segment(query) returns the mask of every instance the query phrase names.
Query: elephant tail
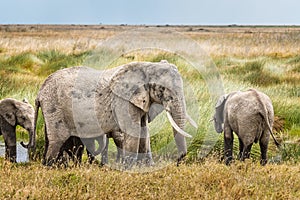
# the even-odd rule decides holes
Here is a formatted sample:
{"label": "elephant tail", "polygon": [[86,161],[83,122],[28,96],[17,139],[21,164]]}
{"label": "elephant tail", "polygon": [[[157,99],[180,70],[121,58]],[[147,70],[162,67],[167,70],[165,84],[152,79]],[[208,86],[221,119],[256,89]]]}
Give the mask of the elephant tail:
{"label": "elephant tail", "polygon": [[28,144],[24,144],[24,143],[22,140],[20,144],[25,148],[30,148],[34,149],[36,144],[35,145],[36,129],[37,125],[38,113],[40,105],[40,103],[38,99],[36,99],[35,104],[35,108],[34,121],[33,130],[30,135],[29,143]]}
{"label": "elephant tail", "polygon": [[249,90],[252,91],[253,91],[258,101],[262,107],[260,114],[261,114],[261,115],[264,119],[268,129],[274,141],[275,145],[279,148],[281,146],[279,142],[276,139],[273,133],[272,129],[270,125],[268,114],[268,112],[266,106],[262,101],[259,94],[256,90],[252,89]]}

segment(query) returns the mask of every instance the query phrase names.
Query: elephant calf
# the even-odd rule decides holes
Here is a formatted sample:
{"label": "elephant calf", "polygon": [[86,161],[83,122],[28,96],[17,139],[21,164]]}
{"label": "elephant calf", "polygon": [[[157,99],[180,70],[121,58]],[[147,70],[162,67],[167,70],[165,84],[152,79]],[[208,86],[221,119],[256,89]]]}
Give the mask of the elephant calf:
{"label": "elephant calf", "polygon": [[[272,127],[274,119],[274,113],[272,103],[269,97],[263,93],[253,89],[243,92],[239,91],[221,96],[218,101],[215,108],[214,123],[216,132],[220,133],[224,131],[224,145],[225,161],[227,165],[232,161],[233,141],[233,132],[237,133],[239,140],[239,159],[242,160],[249,157],[251,148],[254,142],[256,143],[259,141],[261,152],[261,165],[265,165],[267,162],[267,151],[270,133],[278,147],[279,145],[272,132]],[[224,123],[224,129],[222,126]]]}
{"label": "elephant calf", "polygon": [[[64,152],[66,152],[71,159],[72,159],[75,164],[81,163],[82,159],[82,155],[85,147],[82,141],[79,137],[73,136],[71,136],[63,145],[61,148],[57,159],[63,162],[65,161]],[[93,145],[94,149],[94,151],[92,152],[90,151],[92,147],[86,148],[87,153],[88,157],[88,160],[90,164],[95,160],[95,156],[97,155],[95,149],[95,145]],[[91,140],[90,142],[91,144],[94,143],[94,139],[89,139]],[[104,144],[100,144],[98,140],[99,145],[99,149],[101,145],[106,145]]]}
{"label": "elephant calf", "polygon": [[[113,138],[118,150],[116,162],[120,162],[121,152],[122,154],[122,149],[123,137],[120,137],[121,133],[116,133],[112,132],[103,136],[95,137],[97,138],[82,139],[78,137],[74,136],[69,137],[69,138],[63,145],[60,150],[57,160],[64,162],[65,158],[63,157],[63,153],[66,152],[71,159],[72,159],[75,164],[81,163],[84,149],[85,146],[86,148],[87,153],[88,157],[88,160],[91,165],[94,160],[95,160],[95,156],[101,154],[101,165],[104,165],[108,163],[108,150],[109,138]],[[98,144],[98,148],[96,150],[95,142],[96,140]]]}
{"label": "elephant calf", "polygon": [[4,135],[3,136],[5,143],[5,157],[12,162],[16,162],[16,126],[19,125],[26,129],[30,133],[31,137],[33,133],[34,108],[25,100],[22,102],[12,98],[8,98],[0,101],[0,135]]}

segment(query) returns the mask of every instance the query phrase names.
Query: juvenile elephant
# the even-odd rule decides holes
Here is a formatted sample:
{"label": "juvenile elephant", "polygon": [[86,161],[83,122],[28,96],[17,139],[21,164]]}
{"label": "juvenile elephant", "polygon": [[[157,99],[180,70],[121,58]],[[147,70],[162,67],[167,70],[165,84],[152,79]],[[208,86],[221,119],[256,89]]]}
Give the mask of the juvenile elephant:
{"label": "juvenile elephant", "polygon": [[[101,165],[104,165],[108,163],[108,150],[109,138],[113,137],[115,143],[117,147],[117,157],[116,162],[120,162],[120,157],[122,152],[121,149],[122,149],[123,135],[120,133],[111,133],[95,138],[82,139],[78,137],[74,136],[69,137],[68,139],[63,145],[60,150],[57,160],[65,161],[64,160],[63,153],[66,152],[71,159],[77,164],[77,163],[81,163],[84,149],[85,146],[89,146],[86,149],[88,157],[88,160],[91,165],[94,160],[95,160],[95,156],[101,154]],[[98,143],[98,147],[96,150],[95,141]]]}
{"label": "juvenile elephant", "polygon": [[[95,138],[85,139],[84,143],[83,142],[79,137],[73,136],[69,137],[62,146],[59,153],[57,160],[62,161],[66,160],[65,159],[64,154],[65,151],[71,159],[72,159],[75,164],[81,163],[82,159],[82,157],[85,145],[84,144],[85,142],[85,144],[90,147],[86,149],[88,157],[88,160],[90,164],[95,160],[95,156],[100,155],[98,154],[102,153],[102,158],[108,157],[105,155],[103,155],[104,149],[106,148],[106,144],[107,140],[106,135]],[[95,141],[97,141],[98,145],[97,151],[95,145]]]}
{"label": "juvenile elephant", "polygon": [[7,98],[0,101],[0,135],[4,135],[3,136],[5,143],[5,155],[6,159],[8,159],[12,162],[16,162],[16,126],[19,125],[26,129],[30,134],[30,138],[32,138],[33,132],[34,109],[27,101],[23,100],[23,102],[11,98]]}
{"label": "juvenile elephant", "polygon": [[[36,101],[36,111],[41,106],[45,121],[45,129],[49,144],[45,149],[45,158],[47,165],[51,164],[58,154],[61,147],[70,136],[76,136],[82,138],[92,138],[113,132],[118,133],[124,133],[124,140],[122,146],[122,159],[126,165],[130,167],[138,159],[139,148],[147,155],[151,155],[150,146],[150,138],[147,126],[148,118],[148,113],[153,103],[160,104],[167,113],[168,118],[173,127],[174,137],[178,150],[179,160],[185,156],[187,152],[186,142],[185,137],[192,137],[183,130],[187,119],[194,123],[186,113],[186,107],[183,89],[183,82],[176,66],[164,61],[159,63],[145,62],[135,62],[123,65],[115,68],[104,70],[97,70],[86,67],[76,67],[59,70],[48,77],[40,89]],[[34,146],[33,142],[30,146]]]}
{"label": "juvenile elephant", "polygon": [[214,124],[216,132],[220,133],[223,132],[222,124],[224,124],[224,145],[225,161],[227,165],[232,161],[233,141],[233,132],[237,133],[239,140],[239,159],[244,160],[245,158],[249,158],[252,145],[255,143],[259,142],[261,153],[261,165],[265,165],[267,162],[267,151],[270,133],[278,147],[279,145],[272,132],[272,127],[274,119],[274,113],[272,103],[269,97],[263,93],[253,89],[243,92],[239,91],[224,95],[220,97],[215,107]]}

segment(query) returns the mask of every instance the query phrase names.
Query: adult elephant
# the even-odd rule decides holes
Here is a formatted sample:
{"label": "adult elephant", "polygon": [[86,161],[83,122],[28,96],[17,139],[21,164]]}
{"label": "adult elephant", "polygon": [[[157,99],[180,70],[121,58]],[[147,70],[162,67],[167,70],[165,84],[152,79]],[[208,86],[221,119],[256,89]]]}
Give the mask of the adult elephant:
{"label": "adult elephant", "polygon": [[[16,152],[16,126],[19,125],[26,129],[30,134],[30,138],[32,139],[34,128],[33,124],[34,116],[34,110],[32,106],[25,100],[22,102],[12,98],[7,98],[0,101],[0,135],[4,135],[3,136],[5,143],[5,157],[12,162],[16,162],[17,153]],[[34,141],[29,141],[32,142]]]}
{"label": "adult elephant", "polygon": [[[214,123],[216,132],[220,133],[224,131],[224,145],[225,161],[227,165],[232,161],[233,141],[233,132],[235,132],[239,139],[239,158],[242,160],[249,158],[252,145],[255,143],[259,142],[261,153],[261,165],[265,165],[267,162],[267,152],[270,134],[278,147],[279,145],[272,132],[272,127],[274,120],[274,113],[272,103],[269,97],[265,94],[254,89],[249,90],[244,92],[239,91],[221,96],[218,101],[215,108]],[[222,126],[224,123],[224,129]]]}
{"label": "adult elephant", "polygon": [[[150,138],[147,126],[148,118],[148,113],[152,104],[160,104],[167,113],[168,118],[172,126],[180,160],[186,155],[187,150],[185,137],[192,137],[183,130],[187,119],[193,122],[187,114],[185,100],[183,90],[183,82],[176,66],[164,61],[158,63],[146,62],[135,62],[123,65],[112,69],[102,70],[97,70],[86,67],[76,67],[60,70],[54,73],[47,78],[38,93],[36,101],[36,109],[41,108],[45,119],[46,135],[49,143],[46,149],[45,159],[48,166],[57,157],[60,148],[70,136],[76,136],[82,138],[92,138],[111,133],[124,133],[124,140],[122,144],[122,159],[128,167],[137,160],[139,149],[151,158],[150,142]],[[34,138],[30,140],[34,143]]]}

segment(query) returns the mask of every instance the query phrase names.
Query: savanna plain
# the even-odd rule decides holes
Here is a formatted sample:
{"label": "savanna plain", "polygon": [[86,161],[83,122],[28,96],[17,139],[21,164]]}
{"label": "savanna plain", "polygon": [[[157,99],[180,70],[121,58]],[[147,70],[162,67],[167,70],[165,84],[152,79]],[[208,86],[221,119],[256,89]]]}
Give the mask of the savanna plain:
{"label": "savanna plain", "polygon": [[[67,167],[46,167],[41,164],[44,145],[43,118],[39,115],[37,127],[37,147],[31,162],[13,164],[0,158],[0,199],[7,199],[300,199],[300,193],[300,27],[292,26],[288,27],[232,26],[168,26],[143,27],[152,28],[165,33],[178,33],[198,43],[206,55],[214,64],[219,74],[225,92],[255,88],[267,94],[273,102],[275,117],[273,129],[276,138],[282,145],[278,150],[270,138],[268,154],[270,162],[265,166],[259,166],[260,151],[257,143],[252,147],[251,158],[243,162],[237,160],[227,167],[223,162],[223,136],[213,132],[211,120],[216,99],[212,97],[204,77],[178,54],[161,50],[141,51],[134,51],[122,55],[106,67],[112,67],[134,61],[145,61],[158,62],[163,59],[177,66],[184,80],[187,80],[189,86],[186,92],[188,112],[196,119],[199,126],[197,131],[187,125],[187,132],[194,131],[192,139],[188,140],[188,156],[177,168],[175,161],[160,164],[164,167],[149,169],[138,169],[134,172],[125,172],[106,166],[101,167],[97,164],[90,165],[84,162],[78,167],[71,164]],[[84,64],[86,59],[97,50],[100,43],[125,31],[141,28],[141,26],[77,25],[0,25],[0,99],[11,97],[21,100],[26,97],[33,106],[39,88],[48,75],[60,69]],[[163,148],[173,141],[171,126],[162,117],[150,125],[151,137],[151,147],[153,151],[165,152],[166,158],[169,151],[177,150]],[[17,141],[28,140],[28,135],[24,129],[17,127]],[[236,156],[238,147],[237,137],[235,138],[234,151]],[[188,95],[192,88],[193,96]],[[114,150],[113,144],[109,149]],[[194,103],[196,97],[198,104]]]}

